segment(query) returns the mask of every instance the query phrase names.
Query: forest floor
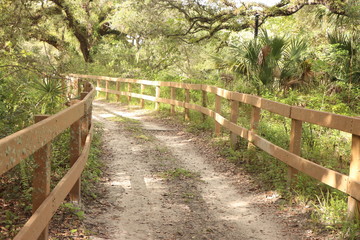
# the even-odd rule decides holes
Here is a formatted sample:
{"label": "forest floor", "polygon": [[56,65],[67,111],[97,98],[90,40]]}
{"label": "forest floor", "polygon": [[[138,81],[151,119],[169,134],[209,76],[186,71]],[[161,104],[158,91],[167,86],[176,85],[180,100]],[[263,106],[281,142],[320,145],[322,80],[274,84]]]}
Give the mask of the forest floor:
{"label": "forest floor", "polygon": [[100,196],[86,207],[85,227],[92,233],[90,239],[98,240],[107,239],[145,240],[160,239],[168,240],[179,239],[218,240],[249,239],[286,240],[305,239],[322,239],[307,228],[306,219],[307,212],[306,208],[297,207],[280,209],[281,198],[275,192],[263,191],[253,179],[238,167],[220,157],[216,150],[200,137],[184,131],[182,126],[167,120],[156,118],[150,111],[114,103],[106,103],[98,100],[94,102],[93,119],[104,127],[104,177],[99,185]]}

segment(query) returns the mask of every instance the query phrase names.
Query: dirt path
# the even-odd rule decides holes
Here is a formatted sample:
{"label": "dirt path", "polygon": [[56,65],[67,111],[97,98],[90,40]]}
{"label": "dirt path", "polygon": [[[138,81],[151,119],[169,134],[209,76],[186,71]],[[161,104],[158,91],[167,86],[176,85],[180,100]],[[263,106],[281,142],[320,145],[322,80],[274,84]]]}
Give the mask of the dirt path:
{"label": "dirt path", "polygon": [[[128,240],[175,239],[197,239],[201,240],[210,239],[216,240],[225,239],[303,239],[304,235],[289,229],[276,214],[276,209],[269,203],[265,203],[266,195],[254,195],[250,181],[247,176],[234,176],[218,169],[227,164],[214,162],[206,151],[199,151],[189,135],[176,128],[166,127],[149,118],[145,110],[135,110],[129,111],[127,107],[115,104],[107,104],[97,101],[94,105],[94,120],[103,124],[105,132],[104,137],[106,158],[104,157],[107,177],[101,184],[104,191],[103,196],[87,210],[87,224],[94,233],[93,239],[124,239]],[[265,198],[258,202],[259,198]]]}

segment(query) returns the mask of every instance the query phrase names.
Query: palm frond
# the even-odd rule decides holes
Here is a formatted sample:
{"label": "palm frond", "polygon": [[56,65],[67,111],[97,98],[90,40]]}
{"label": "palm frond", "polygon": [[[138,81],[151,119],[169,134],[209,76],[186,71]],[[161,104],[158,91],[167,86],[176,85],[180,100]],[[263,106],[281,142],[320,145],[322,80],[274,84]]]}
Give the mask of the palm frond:
{"label": "palm frond", "polygon": [[334,32],[328,34],[328,40],[330,44],[336,44],[337,46],[337,48],[348,51],[350,53],[352,53],[355,49],[352,42],[351,38],[346,34],[342,33],[338,31],[334,31]]}
{"label": "palm frond", "polygon": [[284,53],[284,55],[286,59],[291,61],[295,61],[300,59],[302,54],[305,52],[308,47],[307,43],[302,39],[292,39],[288,45]]}

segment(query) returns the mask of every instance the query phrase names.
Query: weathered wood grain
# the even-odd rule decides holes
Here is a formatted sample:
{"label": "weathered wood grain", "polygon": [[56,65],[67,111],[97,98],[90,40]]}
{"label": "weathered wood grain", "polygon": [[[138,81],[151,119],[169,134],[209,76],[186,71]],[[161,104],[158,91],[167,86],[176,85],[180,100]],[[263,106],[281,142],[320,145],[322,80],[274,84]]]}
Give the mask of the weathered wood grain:
{"label": "weathered wood grain", "polygon": [[52,191],[46,199],[34,213],[19,232],[13,240],[36,240],[39,236],[50,220],[55,213],[57,209],[66,197],[69,192],[81,175],[86,163],[88,156],[90,148],[92,132],[92,127],[90,130],[90,134],[87,136],[85,145],[83,150],[80,156],[76,162],[60,181]]}
{"label": "weathered wood grain", "polygon": [[26,158],[33,154],[37,150],[45,145],[76,121],[80,119],[84,114],[85,102],[81,101],[70,107],[40,122],[30,126],[11,135],[4,138],[0,139],[0,176],[18,164],[21,160]]}

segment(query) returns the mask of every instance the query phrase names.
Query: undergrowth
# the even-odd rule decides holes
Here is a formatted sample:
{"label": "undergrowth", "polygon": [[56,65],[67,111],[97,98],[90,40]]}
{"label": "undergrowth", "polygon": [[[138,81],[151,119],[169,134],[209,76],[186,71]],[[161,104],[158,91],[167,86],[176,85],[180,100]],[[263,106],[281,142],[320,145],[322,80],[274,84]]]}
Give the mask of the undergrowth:
{"label": "undergrowth", "polygon": [[[277,190],[289,205],[296,203],[300,205],[309,206],[311,213],[311,218],[307,220],[312,224],[314,231],[325,231],[342,239],[359,239],[359,222],[347,219],[347,195],[320,182],[304,174],[299,173],[295,184],[290,191],[287,181],[287,173],[288,169],[287,165],[264,152],[256,147],[252,146],[245,140],[239,137],[235,150],[230,147],[229,138],[229,131],[222,129],[222,137],[214,137],[210,140],[219,150],[220,154],[236,165],[240,166],[254,177],[264,190]],[[318,164],[342,173],[347,174],[349,170],[350,148],[350,135],[343,132],[305,123],[303,126],[302,145],[302,156]],[[260,136],[285,149],[289,148],[291,121],[283,117],[264,111],[262,111],[262,116],[257,131]],[[184,121],[184,114],[182,112],[174,114],[176,119],[183,122],[189,132],[199,134],[205,131],[212,133],[214,129],[214,120],[208,117],[203,121],[202,114],[194,111],[190,111],[191,122]],[[238,120],[238,125],[248,128],[250,125],[250,118],[251,108],[241,104],[240,111],[240,116]],[[162,118],[170,116],[169,109],[171,107],[163,106],[159,113]]]}
{"label": "undergrowth", "polygon": [[[349,239],[359,238],[359,224],[346,218],[347,207],[347,195],[301,173],[297,175],[297,180],[290,191],[286,178],[289,167],[285,164],[250,144],[240,138],[235,149],[231,148],[228,139],[229,131],[222,129],[222,137],[215,137],[211,140],[218,148],[221,154],[235,164],[242,167],[255,178],[264,189],[277,190],[286,201],[290,203],[294,202],[310,206],[312,212],[310,221],[314,223],[314,227],[334,233],[339,237]],[[343,132],[311,124],[303,123],[301,156],[320,165],[348,175],[349,169],[351,135]],[[306,93],[298,91],[290,91],[284,94],[264,93],[264,98],[291,105],[306,107],[311,109],[331,112],[339,114],[354,116],[358,115],[359,105],[355,102],[348,103],[342,94],[328,94],[326,87],[320,86],[319,88]],[[262,110],[260,124],[257,129],[257,134],[280,147],[289,150],[289,144],[291,125],[291,120],[287,118]],[[184,109],[176,107],[175,115],[170,115],[170,105],[160,104],[159,117],[164,118],[173,117],[186,125],[187,131],[198,135],[205,131],[214,132],[214,120],[209,117],[205,117],[200,113],[190,110],[190,121],[184,121]],[[250,125],[251,105],[240,104],[239,113],[237,124],[249,129]],[[201,91],[190,90],[191,103],[202,105]],[[230,112],[230,101],[222,100],[221,105],[221,114],[229,120]],[[207,107],[214,110],[214,95],[207,93]],[[161,97],[170,98],[169,89],[161,87]],[[184,100],[184,92],[179,89],[176,90],[177,100]],[[155,96],[154,88],[148,87],[145,94]],[[145,108],[151,108],[154,103],[145,101]],[[138,100],[131,99],[131,104],[138,104]],[[123,101],[127,101],[127,97],[119,97]]]}
{"label": "undergrowth", "polygon": [[[32,214],[32,203],[31,199],[32,187],[32,174],[34,170],[34,162],[31,156],[19,164],[0,178],[0,206],[3,206],[0,210],[0,239],[10,239],[14,237],[23,225]],[[95,184],[99,179],[101,175],[101,170],[102,164],[100,160],[101,151],[101,139],[102,127],[95,124],[92,143],[87,163],[82,175],[82,199],[91,199],[96,198]],[[53,189],[60,179],[65,175],[69,168],[69,139],[70,141],[69,131],[65,131],[52,141],[51,166],[51,189]],[[74,216],[73,221],[80,221],[83,217],[83,212],[75,206],[71,208],[66,198],[64,203],[59,209],[56,214],[60,214],[62,219],[66,218],[69,223],[69,215]],[[60,228],[52,230],[53,233],[62,234],[66,235],[67,228],[62,229],[60,225],[65,221],[61,220],[54,228]],[[53,221],[56,221],[56,215],[55,214]],[[82,234],[80,231],[76,234]],[[73,227],[71,230],[75,231]]]}

